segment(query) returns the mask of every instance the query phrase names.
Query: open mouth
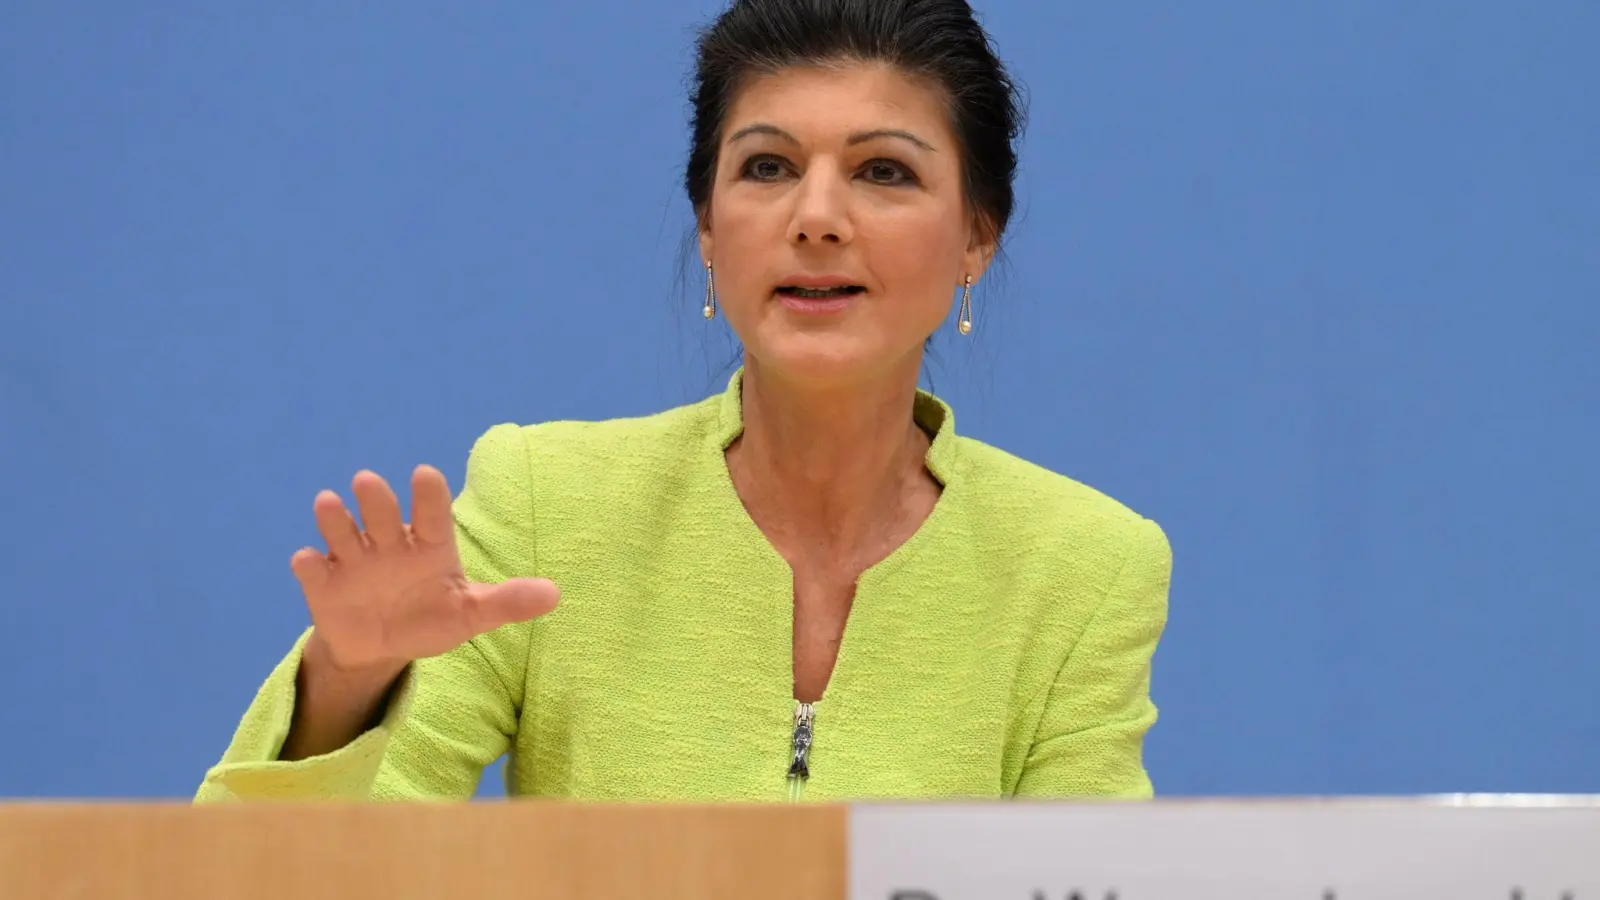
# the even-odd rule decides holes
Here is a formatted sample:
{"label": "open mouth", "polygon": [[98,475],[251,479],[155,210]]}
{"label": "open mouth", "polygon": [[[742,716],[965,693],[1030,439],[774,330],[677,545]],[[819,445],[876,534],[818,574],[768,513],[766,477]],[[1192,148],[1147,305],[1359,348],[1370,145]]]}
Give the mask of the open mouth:
{"label": "open mouth", "polygon": [[857,295],[865,291],[865,287],[854,285],[847,285],[838,287],[820,288],[807,288],[792,286],[781,286],[775,291],[779,296],[801,300],[824,300],[837,299]]}

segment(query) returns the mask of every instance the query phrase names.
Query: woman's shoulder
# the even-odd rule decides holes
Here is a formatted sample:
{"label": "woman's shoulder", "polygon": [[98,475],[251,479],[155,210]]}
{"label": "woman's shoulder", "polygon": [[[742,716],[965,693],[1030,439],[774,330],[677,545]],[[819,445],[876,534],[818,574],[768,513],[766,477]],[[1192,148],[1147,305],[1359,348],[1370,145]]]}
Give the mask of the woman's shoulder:
{"label": "woman's shoulder", "polygon": [[501,423],[488,428],[475,440],[468,460],[468,479],[495,478],[511,472],[543,481],[568,475],[589,480],[617,477],[651,478],[689,456],[708,438],[716,424],[717,411],[712,398],[646,415],[592,420],[550,420],[531,424]]}
{"label": "woman's shoulder", "polygon": [[977,534],[1009,549],[1056,549],[1080,558],[1095,557],[1109,562],[1126,560],[1131,554],[1170,558],[1169,544],[1160,526],[1121,501],[1094,487],[981,441],[964,436],[959,439],[961,462],[962,502]]}

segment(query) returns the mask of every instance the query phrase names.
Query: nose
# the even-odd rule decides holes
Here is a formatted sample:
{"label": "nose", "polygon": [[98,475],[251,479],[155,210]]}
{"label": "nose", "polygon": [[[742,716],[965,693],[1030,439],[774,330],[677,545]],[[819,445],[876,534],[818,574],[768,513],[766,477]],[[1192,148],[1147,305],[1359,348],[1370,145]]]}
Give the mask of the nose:
{"label": "nose", "polygon": [[848,180],[840,175],[833,166],[822,164],[819,159],[807,171],[796,186],[795,201],[787,237],[794,244],[847,244],[853,239],[853,228],[850,217]]}

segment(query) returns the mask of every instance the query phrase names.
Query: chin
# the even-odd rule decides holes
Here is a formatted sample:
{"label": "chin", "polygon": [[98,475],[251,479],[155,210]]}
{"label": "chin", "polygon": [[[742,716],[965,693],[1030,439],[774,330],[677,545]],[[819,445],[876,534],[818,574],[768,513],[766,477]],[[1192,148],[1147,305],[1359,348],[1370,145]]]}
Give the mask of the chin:
{"label": "chin", "polygon": [[862,336],[830,329],[804,332],[788,330],[784,333],[771,335],[754,345],[747,345],[747,352],[761,368],[788,380],[823,386],[855,383],[879,373],[895,354],[892,350]]}

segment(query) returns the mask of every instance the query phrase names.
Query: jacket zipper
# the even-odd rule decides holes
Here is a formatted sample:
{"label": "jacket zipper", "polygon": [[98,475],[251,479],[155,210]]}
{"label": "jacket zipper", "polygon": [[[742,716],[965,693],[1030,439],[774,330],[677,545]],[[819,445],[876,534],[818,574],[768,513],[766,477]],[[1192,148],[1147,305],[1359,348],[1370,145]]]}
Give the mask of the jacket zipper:
{"label": "jacket zipper", "polygon": [[809,755],[814,741],[814,723],[815,715],[813,703],[797,703],[791,747],[792,751],[787,776],[790,802],[799,802],[803,794],[804,786],[810,775],[810,762]]}

